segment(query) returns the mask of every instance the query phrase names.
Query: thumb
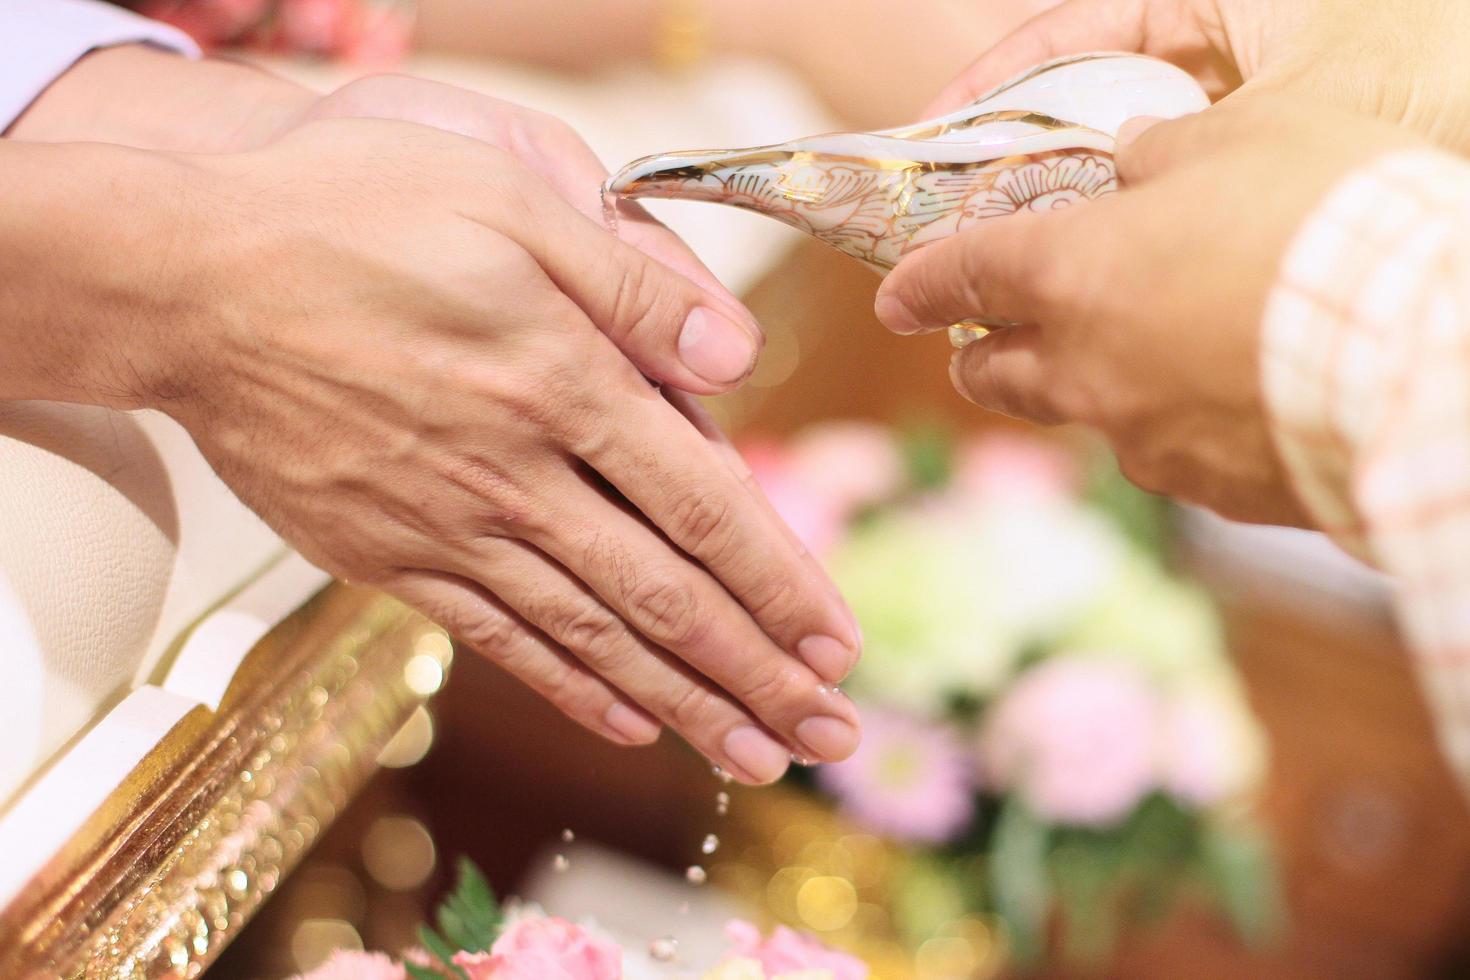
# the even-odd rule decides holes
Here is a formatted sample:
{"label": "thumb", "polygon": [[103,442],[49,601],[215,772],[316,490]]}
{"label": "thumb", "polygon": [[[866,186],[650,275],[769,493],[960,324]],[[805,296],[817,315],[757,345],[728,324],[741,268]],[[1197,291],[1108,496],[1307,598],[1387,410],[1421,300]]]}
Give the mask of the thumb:
{"label": "thumb", "polygon": [[1139,117],[1126,121],[1119,130],[1114,158],[1120,181],[1126,186],[1135,186],[1149,182],[1193,160],[1199,159],[1231,139],[1230,127],[1221,125],[1222,117],[1229,111],[1217,106],[1202,112],[1172,120],[1149,117]]}
{"label": "thumb", "polygon": [[521,240],[554,283],[607,335],[645,376],[694,394],[718,394],[739,385],[753,370],[765,337],[753,316],[725,290],[697,282],[616,237],[561,200],[553,199],[534,209],[534,225]]}

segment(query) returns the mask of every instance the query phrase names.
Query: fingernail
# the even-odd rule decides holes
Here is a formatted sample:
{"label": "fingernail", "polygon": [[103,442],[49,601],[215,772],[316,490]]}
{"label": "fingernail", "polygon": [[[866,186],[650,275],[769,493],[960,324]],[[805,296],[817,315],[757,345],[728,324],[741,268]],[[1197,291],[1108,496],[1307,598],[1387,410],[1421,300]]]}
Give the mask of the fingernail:
{"label": "fingernail", "polygon": [[894,333],[906,335],[918,332],[920,326],[910,314],[905,304],[893,293],[884,291],[879,293],[875,302],[875,314],[881,323]]}
{"label": "fingernail", "polygon": [[815,756],[830,761],[839,761],[848,757],[856,750],[859,740],[858,729],[846,721],[829,716],[807,718],[796,726],[795,734],[806,749]]}
{"label": "fingernail", "polygon": [[1118,131],[1116,141],[1119,148],[1126,148],[1150,130],[1166,120],[1160,117],[1141,116],[1129,119],[1122,124]]}
{"label": "fingernail", "polygon": [[978,404],[970,391],[963,374],[961,367],[961,363],[969,348],[966,348],[955,352],[951,359],[949,367],[949,374],[952,384],[960,395],[973,404]]}
{"label": "fingernail", "polygon": [[823,635],[807,636],[797,644],[797,654],[819,677],[830,683],[839,683],[848,676],[858,656],[853,649],[832,637]]}
{"label": "fingernail", "polygon": [[662,727],[652,720],[621,703],[615,702],[607,710],[604,715],[604,723],[617,734],[628,740],[632,744],[643,745],[657,740]]}
{"label": "fingernail", "polygon": [[677,344],[680,358],[686,367],[708,382],[716,384],[729,384],[740,380],[751,372],[757,356],[757,346],[749,331],[725,315],[700,306],[691,312],[684,323]]}
{"label": "fingernail", "polygon": [[757,781],[763,783],[775,782],[785,773],[790,761],[790,754],[788,750],[754,727],[746,726],[731,731],[724,740],[725,753],[733,763]]}

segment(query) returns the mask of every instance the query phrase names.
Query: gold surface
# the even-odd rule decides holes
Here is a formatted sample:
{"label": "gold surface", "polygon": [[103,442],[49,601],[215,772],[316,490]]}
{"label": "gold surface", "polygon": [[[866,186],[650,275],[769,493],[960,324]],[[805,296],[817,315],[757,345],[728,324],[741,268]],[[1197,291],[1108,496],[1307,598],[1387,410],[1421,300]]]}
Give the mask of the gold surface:
{"label": "gold surface", "polygon": [[437,629],[390,598],[334,584],[270,633],[245,659],[216,713],[199,707],[175,727],[0,917],[0,977],[136,978],[198,976],[229,942],[374,771],[379,751],[423,700],[404,676],[418,640]]}

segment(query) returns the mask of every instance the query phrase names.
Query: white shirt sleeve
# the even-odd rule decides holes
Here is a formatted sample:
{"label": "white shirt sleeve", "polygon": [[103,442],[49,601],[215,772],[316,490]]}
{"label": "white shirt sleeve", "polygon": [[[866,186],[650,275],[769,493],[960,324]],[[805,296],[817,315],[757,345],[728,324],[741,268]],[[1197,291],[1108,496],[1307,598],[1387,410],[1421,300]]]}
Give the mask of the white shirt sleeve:
{"label": "white shirt sleeve", "polygon": [[0,93],[0,133],[7,129],[35,98],[85,54],[99,48],[129,43],[148,43],[196,57],[200,50],[186,34],[168,26],[96,0],[0,0]]}

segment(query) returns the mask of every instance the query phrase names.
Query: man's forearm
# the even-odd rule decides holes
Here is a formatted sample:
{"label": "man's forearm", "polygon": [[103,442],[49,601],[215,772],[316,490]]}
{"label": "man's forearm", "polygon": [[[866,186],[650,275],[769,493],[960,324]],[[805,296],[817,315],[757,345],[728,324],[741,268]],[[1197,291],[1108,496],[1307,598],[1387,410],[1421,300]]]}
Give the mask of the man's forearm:
{"label": "man's forearm", "polygon": [[220,60],[193,60],[145,45],[126,45],[95,51],[80,60],[38,97],[6,134],[13,139],[46,142],[90,141],[186,152],[222,152],[253,147],[273,137],[304,111],[316,95],[308,89],[248,65]]}

